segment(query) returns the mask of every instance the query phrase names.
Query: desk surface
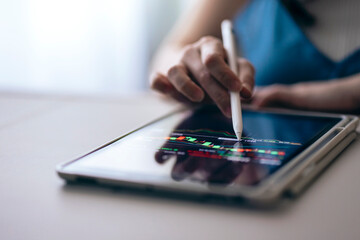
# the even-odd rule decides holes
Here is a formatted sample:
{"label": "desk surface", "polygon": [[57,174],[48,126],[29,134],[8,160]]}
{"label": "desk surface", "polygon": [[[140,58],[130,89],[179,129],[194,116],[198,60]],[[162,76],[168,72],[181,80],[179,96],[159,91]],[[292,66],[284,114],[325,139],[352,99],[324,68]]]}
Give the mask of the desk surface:
{"label": "desk surface", "polygon": [[58,163],[73,159],[171,110],[173,106],[163,103],[149,95],[142,95],[120,99],[88,99],[84,98],[33,96],[17,94],[0,94],[0,141],[1,145],[0,158],[0,204],[0,239],[144,239],[277,239],[360,239],[360,186],[360,143],[359,138],[343,152],[334,164],[297,200],[285,209],[268,211],[201,202],[195,202],[155,197],[150,197],[89,186],[67,186],[55,173],[55,167]]}

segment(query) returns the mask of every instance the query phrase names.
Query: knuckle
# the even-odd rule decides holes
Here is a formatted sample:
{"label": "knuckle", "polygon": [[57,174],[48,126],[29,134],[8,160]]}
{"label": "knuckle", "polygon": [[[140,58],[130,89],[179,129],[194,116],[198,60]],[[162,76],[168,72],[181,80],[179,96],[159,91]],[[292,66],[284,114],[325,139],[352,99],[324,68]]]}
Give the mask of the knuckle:
{"label": "knuckle", "polygon": [[192,45],[186,45],[183,49],[183,55],[186,56],[184,55],[189,55],[193,53],[194,50],[194,46]]}
{"label": "knuckle", "polygon": [[199,75],[199,81],[203,83],[208,83],[211,79],[211,74],[207,71],[204,70],[200,72]]}
{"label": "knuckle", "polygon": [[183,68],[179,65],[174,65],[176,66],[173,66],[169,69],[167,75],[170,77],[168,78],[173,78],[179,75],[179,74],[182,69]]}
{"label": "knuckle", "polygon": [[204,43],[212,41],[216,39],[217,38],[215,38],[211,36],[204,36],[200,38],[199,42]]}
{"label": "knuckle", "polygon": [[239,58],[238,60],[240,64],[245,65],[249,63],[249,61],[247,59],[243,58]]}
{"label": "knuckle", "polygon": [[255,81],[254,76],[252,74],[248,73],[247,73],[243,75],[242,79],[243,83],[247,83],[252,85]]}
{"label": "knuckle", "polygon": [[207,55],[205,58],[204,63],[207,68],[211,68],[218,64],[220,60],[223,57],[218,53],[214,53]]}
{"label": "knuckle", "polygon": [[239,60],[240,63],[248,66],[252,66],[252,63],[246,58],[240,57]]}
{"label": "knuckle", "polygon": [[252,73],[253,75],[255,72],[255,68],[251,62],[244,58],[239,58],[239,63],[240,65],[245,67],[249,69],[250,69],[250,70]]}
{"label": "knuckle", "polygon": [[213,36],[203,36],[205,37],[201,37],[199,41],[198,40],[197,45],[208,44],[216,44],[214,45],[222,46],[222,41],[219,39]]}
{"label": "knuckle", "polygon": [[191,60],[193,57],[195,52],[197,51],[195,47],[191,45],[188,45],[183,48],[183,50],[181,60],[183,62],[187,62],[187,60]]}

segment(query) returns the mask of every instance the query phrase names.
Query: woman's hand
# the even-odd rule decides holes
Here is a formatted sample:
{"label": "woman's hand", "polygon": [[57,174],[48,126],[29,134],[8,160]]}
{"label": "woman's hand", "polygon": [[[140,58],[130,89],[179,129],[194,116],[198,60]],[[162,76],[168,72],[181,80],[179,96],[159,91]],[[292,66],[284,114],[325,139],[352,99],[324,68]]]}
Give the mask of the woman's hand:
{"label": "woman's hand", "polygon": [[301,83],[290,85],[277,85],[277,84],[257,89],[254,94],[252,102],[255,106],[260,107],[276,106],[293,108],[306,110],[338,112],[359,112],[360,108],[360,75],[355,75],[342,79],[338,79],[329,81],[313,82]]}
{"label": "woman's hand", "polygon": [[150,81],[151,87],[156,90],[181,102],[202,102],[206,99],[211,99],[227,117],[231,117],[231,112],[229,91],[239,92],[242,98],[251,98],[254,85],[254,77],[255,71],[252,65],[246,60],[242,58],[238,58],[239,76],[234,74],[226,63],[226,53],[220,40],[214,37],[204,37],[192,44],[185,46],[181,51],[179,61],[174,63],[164,72],[159,71],[152,74]]}

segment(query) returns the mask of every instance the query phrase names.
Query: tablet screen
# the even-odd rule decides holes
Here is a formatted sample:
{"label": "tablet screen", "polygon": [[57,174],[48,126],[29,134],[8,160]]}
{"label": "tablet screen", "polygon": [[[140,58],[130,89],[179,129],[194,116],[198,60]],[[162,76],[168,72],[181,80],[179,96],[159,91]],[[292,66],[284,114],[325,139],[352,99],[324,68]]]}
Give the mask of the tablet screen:
{"label": "tablet screen", "polygon": [[135,178],[139,179],[151,176],[158,179],[165,179],[178,182],[187,181],[200,184],[234,185],[256,185],[281,168],[303,150],[314,142],[342,119],[338,118],[321,117],[280,114],[243,110],[243,121],[244,129],[241,141],[237,140],[233,130],[231,119],[225,118],[215,107],[204,107],[196,110],[186,110],[171,115],[134,132],[129,135],[66,166],[65,170],[75,173],[89,175],[93,174],[104,177]]}

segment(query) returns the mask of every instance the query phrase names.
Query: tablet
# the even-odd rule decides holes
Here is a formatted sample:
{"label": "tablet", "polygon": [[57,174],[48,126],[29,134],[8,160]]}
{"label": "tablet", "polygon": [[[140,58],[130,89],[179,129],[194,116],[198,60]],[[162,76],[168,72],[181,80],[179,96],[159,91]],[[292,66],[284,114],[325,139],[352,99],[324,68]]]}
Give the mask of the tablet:
{"label": "tablet", "polygon": [[231,197],[238,197],[249,200],[263,202],[275,200],[290,192],[294,194],[299,192],[355,138],[358,118],[354,116],[314,113],[308,113],[285,110],[261,110],[243,109],[244,132],[240,141],[235,137],[231,119],[227,118],[214,106],[206,106],[194,109],[182,109],[153,122],[113,141],[75,160],[59,165],[57,171],[61,178],[71,181],[89,179],[101,184],[113,184],[121,186],[204,195],[213,195]]}

